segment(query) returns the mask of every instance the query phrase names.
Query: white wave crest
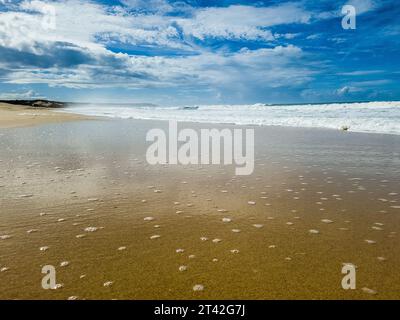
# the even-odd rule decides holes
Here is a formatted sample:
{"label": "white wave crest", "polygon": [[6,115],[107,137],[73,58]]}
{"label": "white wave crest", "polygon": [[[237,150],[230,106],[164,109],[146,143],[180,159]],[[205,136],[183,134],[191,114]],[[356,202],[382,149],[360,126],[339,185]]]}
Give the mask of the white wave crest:
{"label": "white wave crest", "polygon": [[115,105],[79,105],[67,109],[67,111],[87,115],[113,117],[113,118],[134,119],[173,120],[189,122],[220,123],[227,123],[251,125],[281,126],[338,129],[347,128],[351,131],[396,134],[400,134],[400,102],[383,102],[343,103],[296,105],[266,105],[262,104],[248,105],[207,105],[183,107],[172,107]]}

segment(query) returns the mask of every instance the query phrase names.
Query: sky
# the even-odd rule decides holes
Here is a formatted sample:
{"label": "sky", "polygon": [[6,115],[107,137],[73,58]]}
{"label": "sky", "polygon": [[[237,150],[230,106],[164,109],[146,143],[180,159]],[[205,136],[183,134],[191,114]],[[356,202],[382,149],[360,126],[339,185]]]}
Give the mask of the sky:
{"label": "sky", "polygon": [[[0,99],[28,99],[45,98],[59,101],[133,103],[152,103],[160,105],[285,103],[319,103],[330,102],[400,100],[400,5],[398,0],[303,0],[299,1],[191,0],[69,0],[55,1],[23,0],[0,0]],[[356,8],[356,29],[342,28],[342,7],[348,3]]]}

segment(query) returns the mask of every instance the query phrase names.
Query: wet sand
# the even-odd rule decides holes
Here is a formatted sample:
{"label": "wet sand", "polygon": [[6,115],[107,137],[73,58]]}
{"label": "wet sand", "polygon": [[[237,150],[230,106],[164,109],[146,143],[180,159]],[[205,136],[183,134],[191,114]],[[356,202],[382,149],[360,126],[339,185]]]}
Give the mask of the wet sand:
{"label": "wet sand", "polygon": [[[400,264],[400,136],[364,134],[326,130],[265,127],[255,127],[255,170],[252,176],[234,176],[234,166],[150,166],[145,160],[146,132],[154,127],[168,128],[165,122],[127,120],[104,121],[100,120],[58,123],[32,127],[0,129],[0,299],[323,299],[400,299],[400,280],[398,268]],[[357,290],[343,290],[341,270],[344,263],[357,265]],[[58,290],[41,289],[41,268],[45,265],[56,266]],[[207,128],[207,124],[180,124],[180,127]]]}
{"label": "wet sand", "polygon": [[70,113],[60,112],[60,110],[41,108],[35,108],[24,106],[13,105],[4,103],[0,103],[0,128],[4,128],[21,127],[44,124],[49,123],[56,123],[68,121],[87,120],[91,118],[89,117]]}

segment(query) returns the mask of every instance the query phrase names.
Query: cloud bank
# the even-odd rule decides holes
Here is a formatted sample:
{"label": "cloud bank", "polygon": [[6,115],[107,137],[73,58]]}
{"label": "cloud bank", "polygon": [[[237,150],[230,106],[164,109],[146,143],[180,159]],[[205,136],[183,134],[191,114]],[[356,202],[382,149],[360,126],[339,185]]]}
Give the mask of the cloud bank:
{"label": "cloud bank", "polygon": [[[57,1],[28,0],[10,2],[2,0],[0,6],[0,81],[3,86],[41,85],[49,88],[84,89],[120,88],[132,90],[150,90],[177,95],[210,94],[220,98],[232,92],[240,92],[239,99],[247,99],[252,95],[264,96],[259,92],[279,92],[279,88],[285,88],[287,92],[296,92],[302,98],[312,84],[330,66],[331,61],[310,49],[310,43],[315,42],[323,49],[321,32],[314,31],[315,26],[337,19],[338,8],[325,5],[323,0],[318,6],[307,1],[297,2],[282,1],[271,5],[229,4],[225,6],[194,6],[191,2],[158,0],[128,0],[103,2],[77,0]],[[359,8],[359,14],[367,14],[380,6],[372,0],[353,0],[352,4]],[[378,76],[384,72],[345,70],[336,73],[337,77],[356,76]],[[342,97],[353,89],[335,91]],[[333,34],[329,34],[331,39],[340,38]],[[344,83],[342,88],[354,88]]]}

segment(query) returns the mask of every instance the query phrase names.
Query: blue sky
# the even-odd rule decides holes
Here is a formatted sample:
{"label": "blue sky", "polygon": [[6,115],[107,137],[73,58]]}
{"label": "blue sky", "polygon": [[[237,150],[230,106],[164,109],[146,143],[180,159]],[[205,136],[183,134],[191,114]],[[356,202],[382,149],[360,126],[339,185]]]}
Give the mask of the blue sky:
{"label": "blue sky", "polygon": [[[196,104],[292,103],[373,100],[400,100],[400,6],[397,0],[354,0],[250,1],[228,0],[213,1],[197,0],[102,0],[92,1],[74,0],[52,1],[26,0],[20,1],[0,0],[0,99],[13,99],[44,98],[67,101],[146,102],[163,105]],[[356,30],[343,30],[341,22],[343,17],[341,10],[344,4],[352,4],[357,10]]]}

